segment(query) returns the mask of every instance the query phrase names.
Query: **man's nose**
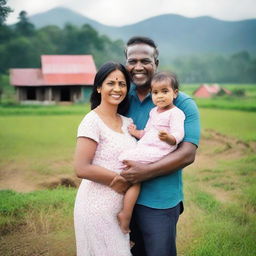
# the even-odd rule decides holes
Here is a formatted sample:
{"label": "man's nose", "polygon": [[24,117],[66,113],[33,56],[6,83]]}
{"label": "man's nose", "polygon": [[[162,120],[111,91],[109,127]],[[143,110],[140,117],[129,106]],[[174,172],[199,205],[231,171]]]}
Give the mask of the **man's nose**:
{"label": "man's nose", "polygon": [[142,70],[143,68],[143,64],[139,61],[138,61],[135,66],[135,69],[138,70]]}

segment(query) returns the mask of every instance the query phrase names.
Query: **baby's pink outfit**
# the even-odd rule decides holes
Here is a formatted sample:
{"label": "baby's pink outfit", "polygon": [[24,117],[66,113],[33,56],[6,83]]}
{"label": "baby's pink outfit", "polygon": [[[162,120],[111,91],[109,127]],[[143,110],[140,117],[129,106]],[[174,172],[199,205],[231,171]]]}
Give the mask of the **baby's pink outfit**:
{"label": "baby's pink outfit", "polygon": [[[184,136],[184,124],[185,116],[183,112],[178,108],[174,106],[174,107],[170,109],[163,112],[158,112],[156,107],[152,109],[149,115],[149,119],[144,130],[146,132],[143,136],[138,142],[136,148],[124,151],[120,154],[119,159],[121,161],[126,160],[130,160],[137,161],[143,163],[149,163],[157,161],[169,153],[175,150],[177,146],[182,140]],[[165,142],[160,140],[158,135],[160,131],[165,131],[175,137],[176,141],[176,145],[170,145]]]}

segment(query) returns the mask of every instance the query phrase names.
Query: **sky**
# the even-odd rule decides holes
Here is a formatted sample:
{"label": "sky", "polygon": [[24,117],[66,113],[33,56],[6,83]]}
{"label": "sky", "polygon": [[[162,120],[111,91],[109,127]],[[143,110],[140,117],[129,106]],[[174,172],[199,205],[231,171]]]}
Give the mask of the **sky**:
{"label": "sky", "polygon": [[18,15],[21,10],[25,10],[30,15],[46,11],[59,6],[68,8],[96,21],[106,25],[117,26],[132,24],[154,16],[171,13],[181,15],[188,17],[209,16],[219,19],[232,21],[256,18],[256,0],[7,0],[7,5],[15,11],[8,16],[7,23],[10,24],[16,22]]}

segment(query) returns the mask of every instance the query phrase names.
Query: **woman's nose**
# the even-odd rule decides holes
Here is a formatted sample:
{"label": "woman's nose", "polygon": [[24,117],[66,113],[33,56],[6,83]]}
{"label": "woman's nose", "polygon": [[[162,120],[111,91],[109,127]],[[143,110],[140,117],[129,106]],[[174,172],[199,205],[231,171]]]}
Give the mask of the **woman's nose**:
{"label": "woman's nose", "polygon": [[118,83],[116,84],[115,85],[113,89],[115,91],[120,91],[120,87]]}

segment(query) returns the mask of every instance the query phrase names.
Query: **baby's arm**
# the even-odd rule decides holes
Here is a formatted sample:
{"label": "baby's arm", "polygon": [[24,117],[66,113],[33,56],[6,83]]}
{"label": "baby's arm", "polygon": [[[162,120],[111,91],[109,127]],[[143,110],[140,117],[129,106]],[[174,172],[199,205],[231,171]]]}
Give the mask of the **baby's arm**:
{"label": "baby's arm", "polygon": [[125,232],[125,234],[130,232],[129,226],[133,210],[134,207],[138,197],[140,190],[140,184],[138,183],[136,184],[135,184],[128,189],[124,197],[123,208],[118,214],[117,216],[119,223],[121,229],[124,234]]}
{"label": "baby's arm", "polygon": [[138,139],[142,138],[142,137],[144,134],[145,133],[144,130],[138,130],[136,129],[136,125],[132,123],[132,124],[129,125],[128,128],[129,133],[133,136]]}
{"label": "baby's arm", "polygon": [[172,135],[164,131],[159,131],[159,139],[163,141],[164,141],[170,145],[176,145],[176,138]]}

